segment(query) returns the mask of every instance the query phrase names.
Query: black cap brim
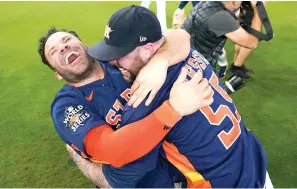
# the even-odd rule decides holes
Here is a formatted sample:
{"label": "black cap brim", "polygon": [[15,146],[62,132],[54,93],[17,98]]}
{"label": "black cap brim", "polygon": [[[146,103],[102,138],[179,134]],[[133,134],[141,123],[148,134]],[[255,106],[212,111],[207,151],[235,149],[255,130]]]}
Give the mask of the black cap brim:
{"label": "black cap brim", "polygon": [[104,40],[99,43],[92,46],[93,47],[88,48],[88,54],[92,57],[98,60],[107,61],[116,60],[125,56],[134,50],[137,47],[119,47],[115,46],[107,45]]}

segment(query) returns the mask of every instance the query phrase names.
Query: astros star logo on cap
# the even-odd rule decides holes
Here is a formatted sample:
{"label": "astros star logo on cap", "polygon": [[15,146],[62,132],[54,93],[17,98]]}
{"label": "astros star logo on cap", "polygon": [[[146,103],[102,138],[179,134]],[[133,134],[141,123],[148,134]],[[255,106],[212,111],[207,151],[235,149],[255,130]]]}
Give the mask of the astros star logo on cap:
{"label": "astros star logo on cap", "polygon": [[107,24],[106,26],[104,35],[108,40],[110,38],[109,34],[113,31]]}

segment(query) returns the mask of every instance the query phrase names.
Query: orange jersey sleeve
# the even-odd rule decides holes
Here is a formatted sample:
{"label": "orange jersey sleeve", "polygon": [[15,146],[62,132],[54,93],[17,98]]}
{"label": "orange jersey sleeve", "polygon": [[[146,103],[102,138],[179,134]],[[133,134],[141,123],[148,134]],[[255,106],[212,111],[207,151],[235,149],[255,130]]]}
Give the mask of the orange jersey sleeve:
{"label": "orange jersey sleeve", "polygon": [[90,130],[87,134],[85,138],[84,145],[86,152],[94,159],[104,162],[108,163],[116,167],[119,167],[131,162],[143,156],[152,150],[165,136],[169,132],[171,127],[178,121],[181,119],[181,116],[173,110],[168,101],[165,101],[162,105],[149,115],[141,120],[127,125],[115,131],[108,125],[102,125],[94,128]]}

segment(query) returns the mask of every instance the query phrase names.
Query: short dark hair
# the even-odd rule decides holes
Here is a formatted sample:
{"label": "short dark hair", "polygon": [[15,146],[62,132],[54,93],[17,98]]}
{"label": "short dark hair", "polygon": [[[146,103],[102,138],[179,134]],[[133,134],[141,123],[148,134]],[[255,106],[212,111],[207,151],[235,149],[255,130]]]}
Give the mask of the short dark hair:
{"label": "short dark hair", "polygon": [[45,56],[45,45],[49,37],[53,34],[59,32],[66,32],[71,34],[78,38],[80,40],[79,36],[78,35],[75,31],[69,31],[65,29],[56,29],[55,27],[51,27],[44,36],[42,36],[39,40],[38,52],[40,56],[43,63],[48,66],[52,69],[53,69],[49,63]]}

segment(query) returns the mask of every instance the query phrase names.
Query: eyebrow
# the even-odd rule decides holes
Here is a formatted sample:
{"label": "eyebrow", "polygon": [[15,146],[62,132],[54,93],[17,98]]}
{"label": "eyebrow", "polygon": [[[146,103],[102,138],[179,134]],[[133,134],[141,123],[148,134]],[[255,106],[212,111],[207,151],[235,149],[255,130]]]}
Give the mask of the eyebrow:
{"label": "eyebrow", "polygon": [[64,36],[62,39],[62,41],[66,41],[64,40],[69,36]]}
{"label": "eyebrow", "polygon": [[51,51],[56,47],[52,46],[49,50],[48,52],[51,54]]}
{"label": "eyebrow", "polygon": [[[51,52],[55,47],[56,46],[52,46],[49,50],[48,52],[51,53]],[[64,40],[70,36],[64,36],[62,39],[62,41],[66,41]]]}
{"label": "eyebrow", "polygon": [[71,39],[71,36],[67,35],[68,36],[64,36],[62,39],[63,43],[67,38]]}

